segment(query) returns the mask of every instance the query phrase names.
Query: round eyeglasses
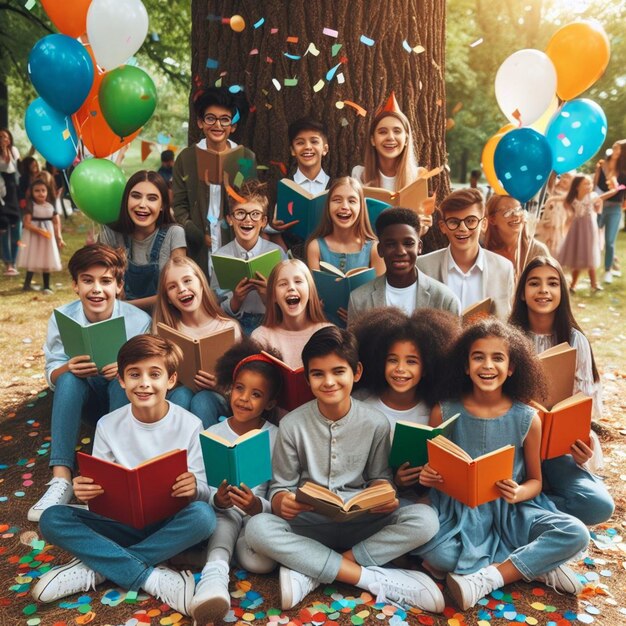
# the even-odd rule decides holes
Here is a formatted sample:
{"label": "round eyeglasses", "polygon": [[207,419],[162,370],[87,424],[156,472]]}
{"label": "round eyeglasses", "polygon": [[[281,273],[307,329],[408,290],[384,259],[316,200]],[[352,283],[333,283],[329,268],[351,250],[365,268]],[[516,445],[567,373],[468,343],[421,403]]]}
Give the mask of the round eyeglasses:
{"label": "round eyeglasses", "polygon": [[232,118],[226,115],[218,117],[211,114],[207,114],[202,118],[205,124],[209,126],[214,126],[218,121],[221,127],[229,127],[232,123]]}
{"label": "round eyeglasses", "polygon": [[238,221],[243,221],[249,216],[253,222],[259,222],[264,216],[263,211],[259,210],[246,211],[245,209],[235,209],[231,214],[234,219]]}
{"label": "round eyeglasses", "polygon": [[484,217],[480,218],[473,216],[468,216],[462,219],[451,217],[443,220],[449,230],[454,231],[458,229],[462,222],[467,229],[471,231],[475,230],[483,219],[485,219]]}

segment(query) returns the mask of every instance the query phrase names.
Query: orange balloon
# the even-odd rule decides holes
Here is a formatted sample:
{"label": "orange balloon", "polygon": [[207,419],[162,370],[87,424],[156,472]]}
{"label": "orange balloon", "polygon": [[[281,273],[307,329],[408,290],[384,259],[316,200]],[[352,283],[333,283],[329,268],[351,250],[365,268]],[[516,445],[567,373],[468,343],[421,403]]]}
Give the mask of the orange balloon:
{"label": "orange balloon", "polygon": [[[483,149],[481,157],[481,166],[489,183],[492,188],[494,193],[500,195],[509,195],[500,183],[496,174],[494,164],[494,156],[497,145],[505,133],[501,133],[499,132],[490,138],[486,143]],[[507,126],[511,126],[516,127],[512,124],[508,124]]]}
{"label": "orange balloon", "polygon": [[496,133],[498,135],[504,134],[519,127],[517,124],[512,123],[508,123],[500,128]]}
{"label": "orange balloon", "polygon": [[563,100],[569,100],[576,97],[590,87],[601,77],[609,63],[610,55],[610,46],[608,38],[602,26],[595,22],[582,21],[569,24],[560,28],[552,37],[548,43],[546,53],[553,63],[557,73],[557,95]]}
{"label": "orange balloon", "polygon": [[71,2],[67,0],[42,0],[42,4],[48,16],[60,32],[66,35],[76,38],[82,35],[86,32],[86,19],[88,10],[92,0],[72,0]]}

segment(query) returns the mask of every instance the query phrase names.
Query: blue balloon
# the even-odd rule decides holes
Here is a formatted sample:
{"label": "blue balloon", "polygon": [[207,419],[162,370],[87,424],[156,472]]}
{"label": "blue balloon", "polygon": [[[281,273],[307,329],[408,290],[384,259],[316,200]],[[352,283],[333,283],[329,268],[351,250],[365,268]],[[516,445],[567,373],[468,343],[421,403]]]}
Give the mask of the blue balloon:
{"label": "blue balloon", "polygon": [[607,133],[607,119],[605,113],[599,105],[588,99],[577,99],[566,102],[558,113],[553,118],[546,129],[546,138],[552,150],[553,157],[552,169],[559,174],[575,169],[593,157],[604,143]]}
{"label": "blue balloon", "polygon": [[75,39],[62,34],[51,34],[38,41],[33,47],[29,55],[28,70],[31,81],[40,96],[56,110],[68,115],[76,112],[84,102],[91,88],[94,77],[94,70],[93,63],[87,51],[82,44]]}
{"label": "blue balloon", "polygon": [[45,101],[41,98],[37,98],[28,107],[25,114],[25,128],[30,141],[41,155],[53,165],[60,169],[64,169],[70,166],[76,158],[78,145],[76,132],[70,117],[54,109]]}
{"label": "blue balloon", "polygon": [[494,155],[494,167],[498,179],[508,194],[523,203],[529,200],[545,184],[551,170],[552,156],[549,144],[545,137],[533,129],[527,128],[521,128],[507,132],[498,143]]}

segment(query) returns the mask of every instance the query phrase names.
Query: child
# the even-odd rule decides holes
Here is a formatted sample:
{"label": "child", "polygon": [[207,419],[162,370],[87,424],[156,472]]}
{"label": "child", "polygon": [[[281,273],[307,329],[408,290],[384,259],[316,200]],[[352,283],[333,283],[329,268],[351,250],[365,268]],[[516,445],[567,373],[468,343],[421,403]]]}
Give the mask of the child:
{"label": "child", "polygon": [[[245,202],[231,200],[229,210],[226,216],[227,223],[234,231],[235,239],[218,250],[215,254],[235,257],[247,260],[275,249],[279,250],[282,260],[288,258],[280,246],[261,237],[261,232],[267,223],[268,199],[266,193],[266,185],[255,181],[249,181],[243,185],[239,193]],[[240,322],[246,335],[250,335],[261,323],[266,311],[265,300],[267,285],[267,278],[258,273],[255,279],[242,279],[232,293],[220,289],[218,277],[212,272],[211,283],[216,292],[225,297],[222,307],[226,313]]]}
{"label": "child", "polygon": [[102,243],[125,249],[128,263],[124,278],[126,299],[142,309],[150,311],[156,302],[156,295],[160,271],[168,260],[175,256],[184,256],[186,250],[184,231],[179,225],[175,224],[170,211],[168,189],[162,177],[154,171],[142,170],[132,175],[126,185],[122,199],[120,217],[116,224],[110,227],[103,226],[99,239]]}
{"label": "child", "polygon": [[[269,481],[251,489],[244,485],[228,485],[225,480],[213,497],[213,503],[217,510],[217,527],[209,542],[207,563],[204,568],[191,607],[192,614],[198,625],[221,620],[230,609],[230,595],[228,590],[230,562],[234,554],[237,562],[240,566],[253,573],[269,573],[276,565],[274,561],[251,551],[248,547],[245,539],[246,527],[251,518],[261,512],[271,512],[271,507],[267,497]],[[281,384],[280,373],[268,358],[260,353],[261,347],[249,338],[233,347],[218,361],[217,374],[221,388],[230,389],[230,403],[232,415],[229,419],[210,427],[210,431],[231,442],[254,429],[268,430],[272,449],[279,429],[274,425],[276,401]]]}
{"label": "child", "polygon": [[[540,353],[564,341],[576,348],[576,372],[573,393],[581,392],[593,398],[593,410],[596,417],[600,417],[602,410],[601,385],[590,344],[575,320],[570,303],[566,280],[558,262],[548,257],[536,257],[526,268],[519,280],[510,321],[528,335],[533,343],[536,352]],[[591,430],[591,447],[579,440],[572,446],[572,454],[544,461],[542,465],[543,474],[549,485],[548,494],[559,509],[576,517],[588,525],[601,523],[610,518],[614,510],[614,503],[603,482],[591,473],[604,465],[598,436]]]}
{"label": "child", "polygon": [[[84,412],[93,421],[110,411],[126,404],[127,400],[117,380],[117,363],[111,363],[98,371],[88,355],[68,357],[61,340],[55,314],[50,317],[44,351],[46,360],[45,373],[48,384],[54,392],[51,419],[51,443],[50,464],[53,474],[48,490],[28,512],[28,521],[38,521],[43,510],[54,504],[67,504],[72,496],[71,476],[74,465],[74,451],[78,440],[81,417]],[[72,286],[79,299],[59,307],[59,311],[83,325],[120,317],[124,318],[127,339],[147,331],[150,326],[150,316],[132,305],[116,299],[122,291],[125,262],[123,252],[102,244],[92,244],[79,249],[70,259],[68,266],[72,279]]]}
{"label": "child", "polygon": [[571,212],[566,209],[564,205],[564,201],[571,184],[573,177],[571,173],[566,172],[559,175],[552,193],[548,198],[542,210],[540,219],[537,225],[535,237],[547,245],[551,256],[556,257],[569,229],[572,217]]}
{"label": "child", "polygon": [[270,275],[267,286],[267,306],[263,324],[252,333],[252,338],[265,346],[273,347],[281,353],[286,364],[295,369],[302,366],[302,349],[313,334],[322,327],[329,325],[325,318],[313,279],[309,270],[303,262],[295,259],[289,259],[276,266]]}
{"label": "child", "polygon": [[161,161],[161,165],[157,171],[157,172],[164,180],[168,186],[168,189],[172,185],[173,172],[173,168],[175,160],[173,150],[168,149],[161,152],[160,157]]}
{"label": "child", "polygon": [[379,256],[384,260],[386,270],[385,274],[353,291],[350,296],[348,318],[351,325],[360,313],[375,307],[392,306],[398,307],[408,315],[412,314],[416,309],[427,307],[447,310],[459,315],[460,311],[458,299],[446,286],[429,277],[416,267],[417,257],[421,248],[420,231],[421,216],[409,209],[397,208],[383,210],[377,219],[375,226],[379,241],[377,247]]}
{"label": "child", "polygon": [[[43,512],[40,522],[42,535],[50,542],[74,555],[75,559],[66,565],[54,568],[42,575],[32,592],[36,601],[49,602],[85,591],[108,579],[124,589],[135,591],[142,589],[183,614],[189,615],[195,585],[192,572],[177,572],[158,564],[209,537],[215,528],[215,514],[208,502],[209,494],[199,442],[200,420],[181,408],[166,401],[166,392],[176,384],[176,369],[182,355],[179,348],[166,340],[152,335],[139,335],[130,340],[120,349],[117,363],[120,380],[131,404],[105,415],[97,424],[92,456],[132,468],[152,458],[176,449],[187,449],[189,470],[176,478],[171,491],[173,497],[191,499],[190,503],[178,513],[160,522],[138,529],[86,510],[65,506],[54,506]],[[74,480],[74,490],[78,499],[86,503],[105,492],[90,477],[76,476]]]}
{"label": "child", "polygon": [[250,520],[246,532],[246,539],[250,548],[282,564],[279,578],[282,609],[287,610],[298,604],[320,584],[338,580],[377,595],[377,602],[399,602],[434,612],[444,611],[443,596],[433,581],[423,573],[381,567],[415,546],[422,545],[437,532],[435,513],[427,505],[411,505],[398,509],[398,499],[372,510],[370,514],[351,521],[334,522],[294,499],[297,487],[308,481],[327,487],[343,498],[351,496],[369,485],[392,481],[387,459],[389,452],[389,424],[382,414],[351,398],[352,385],[359,380],[362,371],[355,338],[350,332],[329,326],[314,334],[304,348],[302,356],[306,375],[315,398],[282,418],[273,457],[273,477],[269,496],[274,514],[263,513]]}
{"label": "child", "polygon": [[439,207],[442,214],[439,226],[448,239],[449,246],[420,257],[417,261],[417,267],[432,278],[445,284],[460,298],[462,311],[487,297],[492,299],[491,312],[502,320],[506,320],[510,312],[514,288],[514,268],[510,261],[495,253],[481,247],[479,241],[481,234],[485,232],[487,226],[482,195],[477,189],[465,188],[450,193]]}
{"label": "child", "polygon": [[[540,367],[527,340],[516,330],[495,319],[486,319],[467,327],[452,352],[446,386],[448,400],[435,408],[431,417],[432,427],[460,412],[451,439],[474,458],[509,444],[515,447],[513,478],[496,482],[501,498],[474,508],[464,505],[436,489],[431,489],[431,504],[439,514],[440,531],[432,541],[416,550],[430,570],[446,572],[449,591],[461,610],[467,610],[492,591],[520,579],[540,581],[560,592],[576,594],[583,588],[574,572],[563,564],[587,547],[589,534],[585,526],[575,518],[559,512],[541,490],[540,444],[541,424],[536,412],[524,403],[543,396],[543,383]],[[420,484],[434,488],[444,479],[426,463],[420,475]]]}
{"label": "child", "polygon": [[30,186],[30,198],[27,209],[23,217],[23,227],[25,231],[22,237],[23,246],[18,249],[16,265],[27,269],[23,287],[23,291],[32,291],[31,282],[35,272],[42,272],[43,278],[43,285],[42,294],[53,294],[50,284],[50,273],[62,270],[59,248],[66,246],[61,234],[60,216],[55,213],[53,204],[54,198],[45,182],[37,179]]}

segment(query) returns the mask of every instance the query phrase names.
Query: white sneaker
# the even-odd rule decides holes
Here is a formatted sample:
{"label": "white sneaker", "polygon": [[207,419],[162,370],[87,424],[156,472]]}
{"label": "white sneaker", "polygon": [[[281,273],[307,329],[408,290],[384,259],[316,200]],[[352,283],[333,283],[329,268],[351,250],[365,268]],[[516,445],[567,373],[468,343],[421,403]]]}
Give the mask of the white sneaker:
{"label": "white sneaker", "polygon": [[106,579],[102,576],[77,559],[75,559],[64,565],[53,568],[41,576],[31,591],[33,597],[36,601],[45,602],[52,602],[58,599],[93,589]]}
{"label": "white sneaker", "polygon": [[560,593],[566,593],[574,595],[578,595],[583,590],[583,585],[574,571],[565,565],[562,565],[534,579],[540,582]]}
{"label": "white sneaker", "polygon": [[442,593],[434,581],[426,574],[410,570],[385,568],[370,566],[368,570],[375,572],[376,582],[370,585],[370,590],[377,594],[376,603],[387,602],[392,602],[415,607],[434,613],[442,613],[445,607],[445,603]]}
{"label": "white sneaker", "polygon": [[202,625],[224,619],[230,608],[229,579],[229,564],[222,560],[208,562],[203,569],[201,578],[196,587],[194,595],[190,605],[191,615],[197,623]]}
{"label": "white sneaker", "polygon": [[144,588],[147,592],[160,600],[176,611],[188,616],[190,615],[190,607],[194,595],[195,583],[193,575],[190,571],[186,570],[182,571],[175,571],[165,567],[160,566],[154,568],[153,572],[148,579],[152,578],[152,584],[144,584]]}
{"label": "white sneaker", "polygon": [[474,606],[482,598],[501,586],[501,581],[495,580],[489,573],[488,568],[484,568],[474,573],[467,575],[461,575],[449,573],[446,578],[448,589],[454,600],[461,610],[465,611]]}
{"label": "white sneaker", "polygon": [[43,495],[29,510],[27,515],[27,519],[32,522],[38,522],[44,510],[54,505],[68,504],[73,496],[73,488],[71,482],[61,477],[56,477],[49,482],[47,491]]}
{"label": "white sneaker", "polygon": [[286,610],[290,609],[301,602],[305,597],[319,586],[319,581],[293,570],[284,567],[280,567],[279,578],[281,605],[282,610]]}
{"label": "white sneaker", "polygon": [[609,284],[613,282],[613,272],[609,270],[610,271],[606,271],[604,275],[603,282]]}

